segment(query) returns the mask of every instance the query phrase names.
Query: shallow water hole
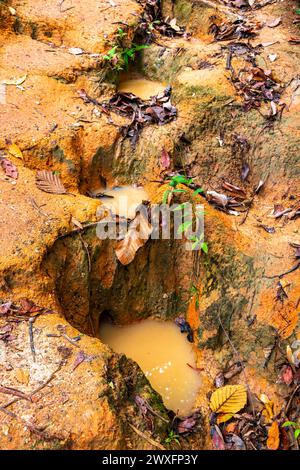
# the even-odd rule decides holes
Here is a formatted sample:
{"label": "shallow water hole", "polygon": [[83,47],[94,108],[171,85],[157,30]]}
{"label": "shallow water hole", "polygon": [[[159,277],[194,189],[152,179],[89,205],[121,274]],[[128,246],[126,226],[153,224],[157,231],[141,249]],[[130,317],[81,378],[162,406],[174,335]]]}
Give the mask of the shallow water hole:
{"label": "shallow water hole", "polygon": [[200,374],[187,365],[195,366],[195,356],[192,345],[187,341],[186,337],[173,322],[163,322],[156,320],[149,319],[126,326],[117,326],[106,320],[100,321],[99,338],[116,352],[124,354],[137,362],[155,390],[162,396],[165,406],[182,416],[187,415],[192,411],[200,384]]}
{"label": "shallow water hole", "polygon": [[121,186],[119,187],[115,187],[111,189],[106,190],[102,193],[105,195],[101,198],[101,202],[115,214],[132,220],[135,216],[137,207],[144,201],[148,200],[148,195],[146,191],[141,187],[127,186]]}
{"label": "shallow water hole", "polygon": [[148,100],[153,96],[155,96],[163,92],[167,85],[157,81],[152,81],[147,79],[143,77],[131,77],[127,74],[122,77],[118,87],[118,91],[132,93],[144,100]]}

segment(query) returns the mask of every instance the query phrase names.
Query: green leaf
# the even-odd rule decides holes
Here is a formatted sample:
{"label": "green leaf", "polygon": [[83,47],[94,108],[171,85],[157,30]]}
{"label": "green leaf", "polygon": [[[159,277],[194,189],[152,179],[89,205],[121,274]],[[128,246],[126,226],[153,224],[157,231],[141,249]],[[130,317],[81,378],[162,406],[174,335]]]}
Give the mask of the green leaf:
{"label": "green leaf", "polygon": [[114,46],[111,50],[108,51],[107,56],[106,54],[103,58],[106,60],[111,60],[116,54],[116,53],[118,46]]}
{"label": "green leaf", "polygon": [[167,204],[168,197],[171,192],[171,190],[166,190],[163,195],[162,203],[165,204]]}
{"label": "green leaf", "polygon": [[294,435],[297,440],[300,434],[300,428],[299,428],[295,430]]}
{"label": "green leaf", "polygon": [[137,45],[133,44],[133,50],[135,51],[139,51],[144,49],[149,48],[149,45]]}
{"label": "green leaf", "polygon": [[205,253],[207,254],[208,252],[208,246],[206,242],[203,242],[201,245],[201,250]]}
{"label": "green leaf", "polygon": [[196,195],[202,193],[204,193],[204,190],[201,188],[199,188],[195,190],[192,195]]}
{"label": "green leaf", "polygon": [[[184,203],[183,203],[177,206],[174,210],[175,211],[179,210],[183,210],[188,203],[186,202]],[[173,192],[176,191],[175,189]]]}
{"label": "green leaf", "polygon": [[287,421],[283,423],[282,426],[282,427],[286,427],[291,426],[295,428],[298,426],[296,422],[291,421]]}
{"label": "green leaf", "polygon": [[187,221],[183,223],[178,227],[178,229],[177,233],[180,234],[178,233],[183,233],[192,225],[192,221]]}
{"label": "green leaf", "polygon": [[179,184],[187,184],[185,185],[191,184],[193,180],[191,179],[187,179],[185,176],[181,175],[177,175],[173,176],[169,184],[170,186],[175,187]]}

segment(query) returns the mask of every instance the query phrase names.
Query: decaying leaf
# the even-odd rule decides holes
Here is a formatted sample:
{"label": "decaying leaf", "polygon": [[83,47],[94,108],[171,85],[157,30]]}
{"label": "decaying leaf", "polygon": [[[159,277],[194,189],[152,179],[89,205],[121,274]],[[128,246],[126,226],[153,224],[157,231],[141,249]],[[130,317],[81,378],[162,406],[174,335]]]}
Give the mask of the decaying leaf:
{"label": "decaying leaf", "polygon": [[234,414],[241,410],[245,406],[247,402],[247,393],[246,389],[244,385],[227,385],[216,390],[212,395],[210,401],[210,407],[214,413],[229,413]]}
{"label": "decaying leaf", "polygon": [[225,450],[225,444],[223,436],[221,431],[218,426],[215,425],[212,429],[211,431],[212,437],[212,441],[215,449],[218,450]]}
{"label": "decaying leaf", "polygon": [[0,163],[5,173],[5,175],[14,179],[17,179],[18,177],[18,170],[16,166],[9,160],[6,158],[1,158],[0,161]]}
{"label": "decaying leaf", "polygon": [[10,310],[12,306],[12,302],[10,301],[8,302],[6,302],[0,305],[0,315],[6,315]]}
{"label": "decaying leaf", "polygon": [[236,434],[232,433],[232,434],[226,436],[225,440],[226,444],[226,449],[229,450],[246,450],[246,448],[245,444],[241,438]]}
{"label": "decaying leaf", "polygon": [[53,173],[52,171],[42,170],[44,171],[38,171],[36,175],[36,184],[39,189],[45,192],[55,194],[66,194],[67,192],[58,175]]}
{"label": "decaying leaf", "polygon": [[187,417],[182,419],[179,418],[178,421],[177,428],[177,432],[180,434],[188,434],[195,431],[201,427],[201,414],[197,409],[194,413]]}
{"label": "decaying leaf", "polygon": [[[152,124],[164,125],[175,119],[177,115],[177,108],[171,104],[171,95],[172,89],[169,85],[164,91],[164,92],[150,98],[150,100],[143,100],[132,93],[118,92],[106,103],[101,104],[102,110],[108,114],[111,111],[130,119],[130,123],[125,125],[119,129],[124,137],[129,137],[134,148],[142,130],[145,126]],[[88,97],[90,102],[92,100]]]}
{"label": "decaying leaf", "polygon": [[152,228],[147,219],[142,213],[138,213],[129,225],[128,230],[123,240],[119,241],[117,244],[115,252],[118,259],[124,266],[132,262],[138,249],[144,245],[149,238],[152,232]]}
{"label": "decaying leaf", "polygon": [[162,168],[167,169],[170,167],[170,158],[169,154],[165,148],[163,148],[161,156],[161,164]]}
{"label": "decaying leaf", "polygon": [[291,384],[293,381],[294,376],[292,368],[288,365],[284,365],[280,371],[279,380],[281,383],[285,383],[287,385],[291,385]]}
{"label": "decaying leaf", "polygon": [[270,427],[268,433],[267,445],[268,449],[273,450],[277,450],[279,446],[280,442],[279,427],[277,421],[274,421]]}
{"label": "decaying leaf", "polygon": [[206,196],[207,194],[207,200],[217,205],[225,208],[227,206],[229,199],[226,195],[219,193],[215,191],[207,191]]}

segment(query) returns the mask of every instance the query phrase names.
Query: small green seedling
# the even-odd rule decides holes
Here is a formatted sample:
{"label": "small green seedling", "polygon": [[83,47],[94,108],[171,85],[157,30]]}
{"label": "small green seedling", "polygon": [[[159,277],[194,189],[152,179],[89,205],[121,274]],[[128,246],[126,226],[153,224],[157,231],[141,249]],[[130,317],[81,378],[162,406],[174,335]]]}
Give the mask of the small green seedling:
{"label": "small green seedling", "polygon": [[[124,48],[120,45],[116,45],[111,49],[109,50],[107,54],[103,56],[103,59],[110,62],[115,70],[122,71],[120,70],[126,69],[127,71],[129,64],[130,60],[134,60],[137,52],[149,47],[148,45],[140,45],[132,44],[131,48]],[[119,38],[124,34],[123,30],[119,30]]]}
{"label": "small green seedling", "polygon": [[297,440],[300,434],[300,423],[298,423],[291,421],[287,421],[281,425],[283,426],[281,427],[292,427],[294,431],[295,440],[296,438]]}
{"label": "small green seedling", "polygon": [[174,430],[170,430],[168,436],[165,440],[166,445],[167,444],[172,444],[170,443],[177,442],[175,443],[180,444],[179,440],[180,436],[176,434],[175,434]]}

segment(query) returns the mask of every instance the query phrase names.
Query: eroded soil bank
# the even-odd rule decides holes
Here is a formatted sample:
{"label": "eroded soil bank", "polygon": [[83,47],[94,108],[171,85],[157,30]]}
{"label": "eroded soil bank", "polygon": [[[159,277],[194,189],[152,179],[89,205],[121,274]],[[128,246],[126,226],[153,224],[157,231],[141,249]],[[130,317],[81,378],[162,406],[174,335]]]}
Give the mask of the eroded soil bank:
{"label": "eroded soil bank", "polygon": [[[116,7],[106,0],[77,1],[47,4],[38,0],[0,1],[0,149],[1,153],[0,196],[1,241],[0,274],[0,447],[4,449],[149,449],[160,448],[207,449],[232,445],[254,449],[298,447],[291,429],[280,428],[285,420],[299,420],[299,364],[298,359],[300,282],[299,277],[299,175],[299,33],[294,1],[274,2],[207,2],[184,0],[162,1],[159,23],[151,23],[146,1],[115,0]],[[204,188],[205,230],[208,252],[187,252],[181,240],[149,240],[126,267],[115,257],[116,242],[97,238],[95,231],[101,200],[94,195],[124,185],[143,186],[151,203],[161,203],[172,176],[181,174],[193,179],[193,186]],[[124,325],[149,317],[164,320],[184,318],[192,328],[197,369],[201,382],[195,404],[196,414],[183,427],[166,408],[137,364],[112,350],[95,337],[102,312],[108,314],[117,324]],[[149,124],[142,129],[133,145],[124,132],[133,121],[101,106],[115,96],[121,78],[114,61],[103,58],[121,38],[123,50],[137,43],[148,43],[129,66],[129,77],[172,85],[171,99],[178,115],[165,125]],[[225,424],[211,417],[210,394],[223,385],[243,385],[248,391],[247,407]],[[36,186],[36,172],[44,170],[58,176],[67,191],[61,194],[46,193]],[[210,438],[217,425],[222,430],[224,442]],[[175,196],[180,203],[194,189],[183,185],[185,194]],[[180,436],[179,443],[169,437],[175,423]]]}

